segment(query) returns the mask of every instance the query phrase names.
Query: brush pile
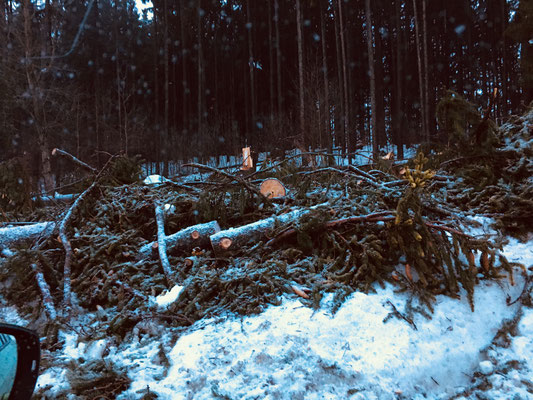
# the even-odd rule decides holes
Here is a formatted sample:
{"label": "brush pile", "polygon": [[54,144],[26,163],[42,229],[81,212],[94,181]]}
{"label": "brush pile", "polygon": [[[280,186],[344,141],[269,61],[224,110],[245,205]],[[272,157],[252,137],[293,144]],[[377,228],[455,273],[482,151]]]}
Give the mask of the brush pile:
{"label": "brush pile", "polygon": [[[44,216],[56,216],[54,229],[32,240],[1,244],[0,275],[2,296],[17,307],[47,339],[44,348],[52,351],[57,342],[57,331],[84,313],[82,333],[93,340],[113,336],[118,343],[149,320],[184,328],[201,319],[231,313],[247,315],[261,312],[268,304],[279,304],[283,296],[299,296],[303,304],[317,308],[325,293],[335,293],[334,312],[353,291],[371,291],[375,283],[391,282],[418,301],[397,316],[409,320],[414,312],[431,313],[434,296],[441,293],[455,297],[465,293],[474,309],[473,296],[477,281],[488,279],[513,279],[513,273],[527,268],[509,263],[501,253],[501,239],[469,235],[479,215],[495,218],[503,231],[527,236],[533,223],[533,153],[531,136],[533,109],[524,115],[513,119],[492,134],[497,138],[474,154],[459,154],[430,156],[430,161],[421,152],[407,164],[388,162],[362,166],[327,166],[311,169],[298,167],[289,159],[265,165],[258,171],[244,178],[241,174],[210,169],[202,178],[180,177],[153,185],[144,184],[130,159],[113,158],[103,170],[86,179],[74,204],[47,204],[40,208],[17,213],[7,209],[2,214],[5,229],[14,229],[8,222],[47,220]],[[273,199],[263,196],[257,188],[266,178],[276,178],[287,188],[287,196]],[[182,288],[175,300],[162,308],[155,300],[177,285]],[[167,236],[187,230],[179,247]],[[216,229],[203,234],[197,226],[216,223]],[[163,232],[156,219],[158,208],[163,222]],[[91,366],[94,371],[106,371],[105,366]],[[127,384],[125,379],[114,377],[111,381]]]}

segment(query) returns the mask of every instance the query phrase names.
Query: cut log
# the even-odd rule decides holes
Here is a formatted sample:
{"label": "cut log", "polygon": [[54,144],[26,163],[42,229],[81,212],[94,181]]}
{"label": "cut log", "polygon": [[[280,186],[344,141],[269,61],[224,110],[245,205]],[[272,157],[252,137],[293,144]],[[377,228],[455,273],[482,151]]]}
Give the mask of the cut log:
{"label": "cut log", "polygon": [[286,196],[286,190],[284,186],[278,179],[274,178],[270,178],[263,181],[260,186],[260,190],[261,194],[267,198],[281,198]]}
{"label": "cut log", "polygon": [[[194,247],[207,248],[210,246],[210,236],[220,231],[220,227],[217,221],[213,221],[206,223],[192,226],[165,237],[165,243],[167,247],[168,255],[179,251],[191,252]],[[157,242],[151,242],[141,247],[139,251],[138,259],[142,260],[143,259],[155,258],[158,254],[157,250],[158,248]]]}
{"label": "cut log", "polygon": [[298,222],[301,218],[305,218],[311,211],[307,209],[305,210],[298,210],[278,216],[272,217],[239,227],[226,230],[211,235],[210,239],[215,255],[220,256],[238,249],[251,242],[256,242],[264,239],[268,239],[267,235],[276,225],[288,223],[293,221]]}
{"label": "cut log", "polygon": [[56,226],[55,222],[43,222],[29,225],[1,228],[0,229],[0,247],[7,247],[21,241],[35,239],[42,235],[50,235]]}

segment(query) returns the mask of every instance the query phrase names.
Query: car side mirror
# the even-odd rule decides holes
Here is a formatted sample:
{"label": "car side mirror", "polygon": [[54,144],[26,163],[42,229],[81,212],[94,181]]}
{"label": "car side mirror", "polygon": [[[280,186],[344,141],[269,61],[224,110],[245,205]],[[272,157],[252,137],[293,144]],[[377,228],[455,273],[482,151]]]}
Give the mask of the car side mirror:
{"label": "car side mirror", "polygon": [[14,325],[0,323],[0,400],[29,400],[33,393],[38,376],[40,356],[40,348],[39,337],[34,331]]}

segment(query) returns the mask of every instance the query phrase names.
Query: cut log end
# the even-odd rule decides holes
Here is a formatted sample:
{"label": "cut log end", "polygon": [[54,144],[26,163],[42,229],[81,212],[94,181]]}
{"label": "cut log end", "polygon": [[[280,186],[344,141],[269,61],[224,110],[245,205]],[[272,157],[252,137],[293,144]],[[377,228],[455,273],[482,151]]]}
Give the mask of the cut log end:
{"label": "cut log end", "polygon": [[221,239],[219,243],[220,247],[224,250],[228,250],[231,246],[232,244],[232,240],[229,238],[225,237]]}
{"label": "cut log end", "polygon": [[270,178],[265,180],[261,183],[260,190],[261,194],[268,198],[280,198],[286,196],[286,190],[282,183],[278,179]]}
{"label": "cut log end", "polygon": [[195,231],[191,232],[191,238],[194,240],[196,240],[200,238],[200,234],[197,230],[193,230]]}

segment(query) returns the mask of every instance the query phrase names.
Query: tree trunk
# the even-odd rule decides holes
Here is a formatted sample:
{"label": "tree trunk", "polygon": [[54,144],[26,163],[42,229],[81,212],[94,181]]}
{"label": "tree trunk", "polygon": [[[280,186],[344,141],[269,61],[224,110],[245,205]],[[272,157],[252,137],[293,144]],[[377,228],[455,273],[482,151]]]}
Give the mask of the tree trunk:
{"label": "tree trunk", "polygon": [[271,0],[267,0],[268,14],[268,37],[269,59],[269,75],[270,113],[270,124],[272,129],[274,125],[274,76],[273,53],[273,48],[272,44],[273,40],[272,35],[273,35],[272,20],[272,10]]}
{"label": "tree trunk", "polygon": [[402,50],[404,49],[402,38],[401,23],[401,11],[400,0],[395,0],[395,25],[396,29],[395,40],[395,57],[396,65],[394,77],[395,79],[395,90],[396,88],[395,97],[393,119],[394,133],[393,135],[395,144],[397,145],[397,151],[398,159],[404,159],[403,144],[404,146],[403,133],[403,98],[402,94],[403,88]]}
{"label": "tree trunk", "polygon": [[[355,148],[355,147],[351,145],[353,141],[351,137],[349,118],[348,95],[348,87],[347,72],[346,68],[347,66],[345,38],[344,26],[342,8],[342,4],[343,0],[338,0],[338,7],[339,29],[341,49],[342,65],[343,82],[342,89],[342,94],[344,107],[344,113],[343,115],[344,125],[345,147],[348,152],[352,152]],[[349,154],[348,159],[351,165],[351,157]]]}
{"label": "tree trunk", "polygon": [[279,21],[279,7],[278,0],[274,0],[274,5],[275,39],[276,56],[277,68],[277,92],[278,118],[282,119],[281,118],[284,113],[283,112],[282,81],[281,66],[281,51],[280,44]]}
{"label": "tree trunk", "polygon": [[247,0],[246,3],[247,16],[248,32],[247,36],[248,40],[249,70],[250,87],[251,111],[250,132],[251,138],[250,142],[246,145],[251,145],[255,137],[254,133],[256,129],[256,104],[255,85],[254,74],[255,62],[253,52],[253,34],[252,36],[253,25],[251,21],[250,8],[250,4],[249,0]]}
{"label": "tree trunk", "polygon": [[332,139],[330,129],[330,119],[329,90],[328,69],[327,65],[326,34],[326,28],[324,18],[324,14],[327,10],[327,5],[325,10],[323,9],[324,1],[320,0],[320,11],[321,33],[322,57],[323,80],[324,90],[324,130],[326,141],[326,145],[328,153],[331,153],[332,147]]}
{"label": "tree trunk", "polygon": [[428,143],[430,140],[430,134],[432,129],[430,128],[429,105],[429,85],[428,66],[428,62],[427,25],[427,21],[426,0],[422,0],[422,6],[423,28],[423,40],[424,62],[424,97],[424,105],[425,125],[426,129],[425,134],[426,135],[425,139]]}
{"label": "tree trunk", "polygon": [[373,44],[371,11],[370,4],[370,0],[365,0],[365,11],[366,19],[365,24],[366,26],[367,38],[368,63],[370,82],[371,115],[370,129],[372,140],[373,157],[374,163],[377,159],[379,150],[376,135],[376,117],[375,113],[376,107],[375,74],[374,65]]}
{"label": "tree trunk", "polygon": [[303,45],[302,22],[301,24],[302,17],[301,13],[300,0],[296,0],[297,35],[298,55],[298,66],[299,88],[299,133],[300,139],[305,148],[307,148],[308,142],[305,133],[305,119],[304,100],[304,96],[303,63]]}
{"label": "tree trunk", "polygon": [[[344,84],[342,70],[341,43],[340,43],[339,15],[337,7],[334,7],[335,34],[335,38],[337,62],[337,77],[338,83],[337,98],[338,103],[335,108],[336,109],[335,132],[335,145],[340,147],[342,156],[344,156],[346,151],[345,142],[345,134],[346,136],[344,120],[345,111],[344,102]],[[341,123],[338,123],[340,119]]]}
{"label": "tree trunk", "polygon": [[163,176],[168,177],[169,175],[169,148],[171,148],[169,141],[169,52],[168,43],[169,39],[168,32],[168,9],[167,0],[164,0],[164,8],[163,10],[164,14],[163,18],[164,28],[164,42],[163,46],[164,52],[164,80],[165,78],[164,87],[164,122],[162,134],[162,153],[164,165],[163,166]]}
{"label": "tree trunk", "polygon": [[417,55],[418,71],[419,85],[420,105],[420,109],[422,132],[422,140],[427,140],[427,133],[425,109],[424,82],[423,75],[422,54],[422,48],[420,42],[419,23],[417,14],[417,6],[416,1],[418,0],[413,0],[414,17],[415,31],[415,38]]}

